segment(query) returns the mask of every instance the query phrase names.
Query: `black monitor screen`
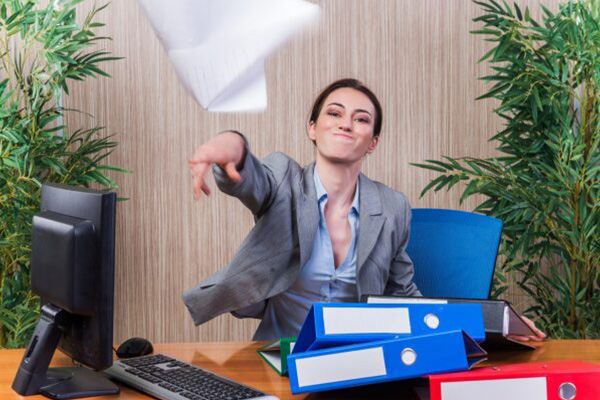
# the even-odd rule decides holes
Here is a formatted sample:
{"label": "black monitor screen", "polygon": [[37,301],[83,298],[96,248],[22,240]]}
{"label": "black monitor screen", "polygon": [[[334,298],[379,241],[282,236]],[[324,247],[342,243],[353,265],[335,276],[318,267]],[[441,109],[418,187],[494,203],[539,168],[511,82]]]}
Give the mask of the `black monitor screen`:
{"label": "black monitor screen", "polygon": [[[83,296],[88,295],[86,303],[87,310],[67,309],[71,313],[62,327],[63,332],[59,345],[60,350],[75,360],[93,369],[100,370],[112,366],[114,265],[115,221],[116,193],[51,184],[45,184],[42,189],[41,212],[37,217],[39,222],[54,223],[60,222],[62,226],[73,227],[73,235],[77,240],[69,247],[63,243],[57,243],[56,239],[37,242],[35,220],[32,239],[32,287],[40,296],[43,304],[55,300],[56,296],[46,299],[44,294],[55,292],[57,286],[62,288],[62,293],[66,293],[66,286]],[[81,254],[65,256],[69,261],[73,262],[74,272],[67,269],[72,266],[64,262],[65,257],[41,257],[36,261],[36,254],[59,250],[63,248],[68,248]],[[54,275],[58,283],[48,278],[49,273]],[[42,278],[36,281],[37,274]],[[65,283],[68,278],[74,281]],[[54,304],[63,308],[63,304]],[[61,231],[59,236],[66,236]],[[38,270],[44,267],[44,272]],[[92,226],[91,237],[89,230]]]}
{"label": "black monitor screen", "polygon": [[[31,266],[31,288],[41,298],[41,315],[13,382],[12,388],[21,395],[43,394],[51,398],[76,398],[115,394],[119,392],[119,388],[104,375],[91,370],[102,370],[112,366],[113,329],[115,225],[116,193],[54,184],[44,184],[42,188],[41,211],[34,216],[32,223]],[[52,357],[56,348],[86,367],[71,367],[49,368]]]}

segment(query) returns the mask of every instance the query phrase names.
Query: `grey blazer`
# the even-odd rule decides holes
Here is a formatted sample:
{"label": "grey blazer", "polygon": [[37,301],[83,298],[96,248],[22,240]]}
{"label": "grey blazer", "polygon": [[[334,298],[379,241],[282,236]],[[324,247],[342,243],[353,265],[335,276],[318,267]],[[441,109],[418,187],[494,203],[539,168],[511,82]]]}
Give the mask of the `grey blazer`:
{"label": "grey blazer", "polygon": [[[246,156],[240,172],[242,180],[236,183],[230,180],[220,168],[214,166],[213,171],[219,189],[225,193],[237,197],[255,216],[255,225],[243,242],[228,265],[183,294],[182,298],[197,326],[223,313],[230,312],[239,317],[262,318],[268,299],[288,289],[296,280],[300,269],[309,259],[319,220],[319,211],[313,177],[314,163],[303,168],[283,153],[272,153],[261,162],[246,148]],[[413,265],[405,250],[408,241],[411,215],[410,206],[405,196],[378,182],[373,181],[360,173],[360,210],[357,252],[357,284],[358,300],[362,294],[421,295],[413,281],[414,272]]]}

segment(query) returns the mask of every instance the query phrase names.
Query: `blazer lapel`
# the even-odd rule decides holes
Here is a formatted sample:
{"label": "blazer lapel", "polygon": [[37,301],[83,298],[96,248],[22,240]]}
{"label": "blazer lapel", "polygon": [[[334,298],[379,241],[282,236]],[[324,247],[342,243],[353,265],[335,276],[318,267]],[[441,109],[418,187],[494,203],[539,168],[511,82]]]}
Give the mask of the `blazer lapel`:
{"label": "blazer lapel", "polygon": [[376,184],[361,173],[359,176],[360,192],[360,206],[359,229],[357,251],[357,278],[359,277],[360,269],[372,251],[376,243],[383,225],[385,218],[382,214],[382,209],[381,200]]}
{"label": "blazer lapel", "polygon": [[300,255],[300,266],[302,267],[308,260],[311,254],[315,236],[318,227],[319,219],[319,212],[314,183],[314,162],[304,168],[301,178],[298,183],[299,187],[299,195],[297,198],[297,204],[296,221],[298,228]]}

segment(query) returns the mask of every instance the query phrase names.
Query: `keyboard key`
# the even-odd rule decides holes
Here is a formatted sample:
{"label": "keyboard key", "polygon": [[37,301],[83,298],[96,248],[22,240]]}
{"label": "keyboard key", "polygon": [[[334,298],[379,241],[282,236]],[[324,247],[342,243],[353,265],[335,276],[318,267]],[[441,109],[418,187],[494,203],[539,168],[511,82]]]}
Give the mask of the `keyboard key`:
{"label": "keyboard key", "polygon": [[133,375],[139,375],[140,371],[134,368],[127,368],[126,367],[125,372],[129,373]]}

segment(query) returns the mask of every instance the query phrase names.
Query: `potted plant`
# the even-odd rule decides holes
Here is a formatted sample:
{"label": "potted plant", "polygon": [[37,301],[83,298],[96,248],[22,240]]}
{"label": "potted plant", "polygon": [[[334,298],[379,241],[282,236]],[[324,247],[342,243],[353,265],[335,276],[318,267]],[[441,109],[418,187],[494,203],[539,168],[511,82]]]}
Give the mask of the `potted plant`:
{"label": "potted plant", "polygon": [[474,1],[481,6],[484,14],[474,19],[484,26],[473,33],[483,36],[494,45],[480,61],[488,60],[492,66],[493,74],[481,78],[494,84],[481,98],[497,98],[499,105],[494,112],[504,120],[504,128],[490,139],[496,144],[501,156],[484,159],[469,157],[431,160],[415,165],[441,173],[425,187],[421,195],[431,190],[448,189],[463,181],[461,201],[474,194],[481,194],[485,199],[475,210],[501,219],[505,223],[501,251],[504,261],[497,271],[495,282],[496,297],[507,289],[507,276],[512,276],[522,290],[530,296],[534,304],[526,312],[553,338],[600,338],[600,332],[600,280],[600,4],[598,0],[572,0],[559,5],[559,10],[555,14],[543,6],[543,20],[540,24],[530,16],[529,10],[489,1]]}
{"label": "potted plant", "polygon": [[38,316],[39,300],[31,291],[29,278],[31,225],[32,216],[39,210],[41,186],[43,182],[53,182],[71,185],[116,188],[116,183],[105,174],[109,170],[125,171],[121,168],[101,164],[117,143],[98,134],[102,128],[70,130],[62,124],[65,111],[61,106],[60,96],[68,91],[68,79],[81,80],[99,75],[109,76],[99,67],[99,63],[116,59],[107,52],[96,48],[95,44],[109,38],[96,36],[93,30],[104,25],[95,21],[96,16],[104,7],[92,9],[82,23],[76,21],[76,5],[83,0],[55,0],[40,2],[32,0],[2,1],[0,8],[0,276],[0,349],[26,346]]}

